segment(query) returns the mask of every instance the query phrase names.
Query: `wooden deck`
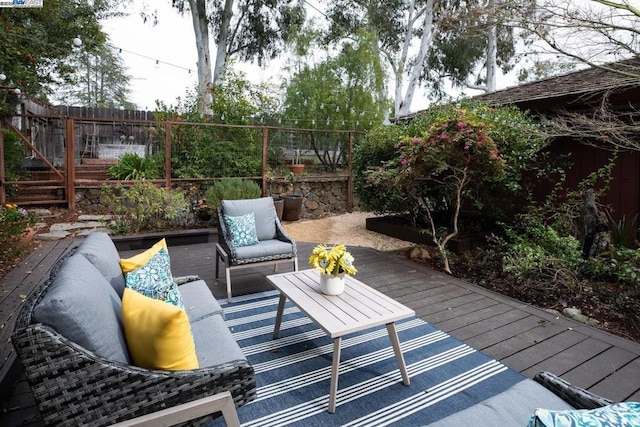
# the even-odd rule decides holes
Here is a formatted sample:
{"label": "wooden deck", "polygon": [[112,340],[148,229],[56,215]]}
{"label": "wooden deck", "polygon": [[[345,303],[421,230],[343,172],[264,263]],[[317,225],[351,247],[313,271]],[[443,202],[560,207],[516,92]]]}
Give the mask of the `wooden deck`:
{"label": "wooden deck", "polygon": [[[350,251],[355,257],[359,280],[415,310],[417,316],[475,348],[480,350],[529,377],[540,371],[549,371],[576,385],[615,401],[640,401],[640,344],[607,333],[555,315],[416,264],[407,259],[363,247],[349,246]],[[15,357],[8,339],[20,302],[46,274],[53,263],[76,242],[71,239],[57,242],[46,242],[21,266],[11,271],[0,286],[0,338],[0,362],[5,366]],[[197,274],[209,284],[214,294],[221,299],[225,297],[224,274],[216,284],[215,269],[214,242],[175,246],[169,245],[174,276]],[[18,376],[16,381],[4,382],[2,389],[10,391],[9,401],[3,404],[7,410],[0,412],[0,425],[8,427],[22,425],[42,426],[29,389],[23,376]],[[271,267],[237,270],[232,275],[234,295],[272,288],[264,277],[273,272]],[[298,243],[300,268],[306,268],[306,261],[314,245],[310,243]],[[126,258],[140,250],[122,250],[121,254]],[[292,269],[287,265],[281,265],[278,271],[283,272]],[[5,367],[0,373],[7,374]]]}

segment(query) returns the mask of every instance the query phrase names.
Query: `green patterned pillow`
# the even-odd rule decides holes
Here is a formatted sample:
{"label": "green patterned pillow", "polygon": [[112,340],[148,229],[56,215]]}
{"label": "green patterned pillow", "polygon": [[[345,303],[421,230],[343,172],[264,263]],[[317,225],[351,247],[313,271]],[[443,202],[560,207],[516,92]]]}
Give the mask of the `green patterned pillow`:
{"label": "green patterned pillow", "polygon": [[254,213],[252,212],[244,215],[235,217],[224,215],[224,220],[228,232],[230,245],[236,247],[255,245],[259,243],[256,230],[255,219]]}
{"label": "green patterned pillow", "polygon": [[632,427],[640,425],[640,402],[622,402],[590,410],[572,410],[554,411],[542,409],[537,409],[529,422],[528,427],[579,427],[583,426],[598,427]]}
{"label": "green patterned pillow", "polygon": [[126,274],[126,287],[130,288],[148,297],[156,299],[170,303],[182,309],[185,308],[177,285],[174,283],[170,268],[170,260],[169,253],[163,248],[162,248],[151,257],[148,262],[139,268]]}

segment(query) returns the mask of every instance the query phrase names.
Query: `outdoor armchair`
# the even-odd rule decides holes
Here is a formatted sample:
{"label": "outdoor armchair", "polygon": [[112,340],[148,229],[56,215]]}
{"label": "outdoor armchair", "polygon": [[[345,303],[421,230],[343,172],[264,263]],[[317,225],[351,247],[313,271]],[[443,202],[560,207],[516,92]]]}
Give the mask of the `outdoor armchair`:
{"label": "outdoor armchair", "polygon": [[219,260],[223,261],[225,268],[227,299],[231,301],[232,296],[230,270],[272,264],[276,272],[278,264],[289,262],[293,263],[294,272],[298,270],[298,264],[296,244],[285,232],[277,216],[272,197],[262,197],[264,198],[237,200],[223,200],[217,210],[218,220],[218,242],[216,246],[216,278],[219,278]]}

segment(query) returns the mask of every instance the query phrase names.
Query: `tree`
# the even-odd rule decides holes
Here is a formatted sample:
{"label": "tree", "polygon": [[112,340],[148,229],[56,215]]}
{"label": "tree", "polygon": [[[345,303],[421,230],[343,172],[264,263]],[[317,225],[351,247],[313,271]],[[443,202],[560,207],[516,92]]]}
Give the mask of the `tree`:
{"label": "tree", "polygon": [[[359,44],[345,43],[335,57],[330,57],[315,65],[309,65],[304,57],[298,64],[299,68],[286,84],[283,117],[291,121],[285,124],[296,127],[319,129],[347,129],[366,130],[381,123],[389,108],[389,101],[386,96],[382,96],[385,77],[380,63],[380,59],[373,47],[375,42],[372,37],[362,33]],[[334,170],[340,159],[336,156],[332,157],[325,155],[329,152],[336,153],[344,153],[346,147],[336,147],[339,138],[329,136],[328,146],[321,147],[318,140],[319,135],[329,135],[310,132],[311,144],[319,160],[327,169]],[[310,52],[306,47],[299,47],[298,53]],[[302,35],[307,40],[312,40],[308,32]]]}
{"label": "tree", "polygon": [[[115,7],[126,0],[83,1],[69,2],[45,1],[42,8],[0,8],[0,44],[3,48],[3,52],[0,56],[0,71],[7,79],[2,83],[2,94],[0,98],[0,115],[12,114],[15,106],[22,95],[47,103],[51,92],[52,84],[70,82],[76,72],[75,68],[69,65],[69,60],[74,51],[73,39],[80,36],[83,44],[82,48],[91,52],[105,42],[106,37],[100,26],[99,20],[111,15]],[[20,90],[20,94],[15,93],[16,88]]]}
{"label": "tree", "polygon": [[514,29],[507,25],[509,18],[514,11],[510,1],[498,0],[486,0],[488,1],[457,6],[446,20],[442,21],[442,29],[437,36],[422,78],[429,83],[435,96],[442,97],[444,90],[444,81],[450,81],[454,86],[489,92],[495,91],[497,86],[497,73],[499,68],[505,73],[509,72],[514,64],[516,37]]}
{"label": "tree", "polygon": [[616,1],[606,0],[591,0],[580,2],[561,2],[549,0],[541,0],[537,2],[523,2],[520,6],[522,10],[533,10],[535,13],[522,15],[527,18],[513,24],[521,26],[533,36],[537,37],[547,48],[547,53],[561,54],[570,60],[633,78],[640,78],[640,69],[636,64],[625,67],[612,67],[607,65],[620,59],[634,57],[640,54],[640,45],[637,40],[640,35],[640,7],[627,0]]}
{"label": "tree", "polygon": [[106,44],[97,48],[97,52],[93,53],[78,51],[72,60],[71,65],[79,71],[72,77],[74,84],[56,85],[54,99],[61,103],[68,105],[77,105],[95,107],[105,107],[114,108],[122,105],[128,108],[136,108],[128,102],[130,76],[125,73],[123,61],[110,45]]}
{"label": "tree", "polygon": [[[404,194],[410,203],[417,203],[427,218],[432,238],[440,253],[444,264],[444,271],[451,274],[446,248],[448,242],[458,234],[459,230],[458,224],[463,200],[468,197],[467,189],[472,183],[478,186],[482,183],[504,179],[505,163],[501,157],[496,144],[487,133],[487,126],[466,113],[464,109],[452,110],[432,122],[421,137],[404,137],[396,144],[397,156],[386,164],[370,171],[369,176],[372,185],[392,187],[400,194]],[[437,220],[435,215],[441,207],[444,199],[450,206],[452,213],[451,226],[444,225]]]}
{"label": "tree", "polygon": [[[203,101],[203,106],[211,102],[211,88],[215,92],[215,85],[217,85],[230,58],[235,57],[244,61],[256,60],[260,66],[268,60],[276,57],[298,27],[303,23],[305,14],[301,2],[293,0],[227,0],[189,0],[188,4],[183,0],[176,0],[172,3],[182,13],[188,9],[192,15],[198,53],[198,94]],[[212,74],[210,54],[208,47],[209,35],[209,25],[213,31],[213,35],[217,45],[215,62]]]}
{"label": "tree", "polygon": [[[358,31],[365,30],[376,35],[378,43],[377,48],[382,58],[389,64],[394,81],[395,118],[409,113],[415,92],[422,81],[429,81],[434,89],[441,89],[442,77],[453,77],[461,86],[482,61],[487,63],[488,77],[473,83],[493,83],[496,65],[500,60],[504,69],[508,68],[508,59],[513,53],[513,40],[507,28],[499,30],[496,12],[509,2],[472,2],[421,0],[401,1],[359,1],[334,0],[328,12],[331,21],[328,37],[330,41],[346,37],[357,37]],[[507,47],[499,53],[498,48]],[[488,61],[485,53],[488,49]]]}

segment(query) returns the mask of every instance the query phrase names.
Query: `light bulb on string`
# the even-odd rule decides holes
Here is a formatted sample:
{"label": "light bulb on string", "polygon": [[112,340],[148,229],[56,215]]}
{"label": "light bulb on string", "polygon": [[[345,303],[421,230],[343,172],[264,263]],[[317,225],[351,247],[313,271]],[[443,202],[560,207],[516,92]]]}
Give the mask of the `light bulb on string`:
{"label": "light bulb on string", "polygon": [[79,35],[78,35],[72,39],[72,42],[75,47],[80,47],[83,43]]}
{"label": "light bulb on string", "polygon": [[17,95],[21,95],[22,91],[21,93],[21,89],[16,87],[16,88],[13,89],[13,92]]}
{"label": "light bulb on string", "polygon": [[157,60],[156,59],[155,64],[154,66],[157,70],[160,66],[159,60]]}
{"label": "light bulb on string", "polygon": [[4,73],[0,73],[0,81],[5,81],[6,79],[6,75]]}

